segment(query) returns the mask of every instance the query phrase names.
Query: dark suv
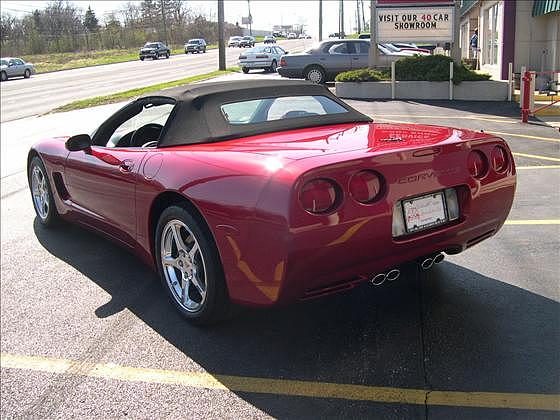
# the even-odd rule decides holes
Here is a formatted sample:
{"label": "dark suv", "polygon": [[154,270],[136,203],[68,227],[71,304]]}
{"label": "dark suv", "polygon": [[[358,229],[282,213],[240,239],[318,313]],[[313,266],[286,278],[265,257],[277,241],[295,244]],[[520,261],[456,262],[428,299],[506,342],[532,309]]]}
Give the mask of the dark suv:
{"label": "dark suv", "polygon": [[166,45],[161,42],[149,42],[144,45],[140,50],[139,57],[142,61],[146,58],[151,58],[155,60],[159,59],[161,57],[170,58],[170,49]]}
{"label": "dark suv", "polygon": [[204,39],[191,39],[184,45],[185,49],[185,54],[198,52],[196,53],[205,53],[206,51],[206,43]]}
{"label": "dark suv", "polygon": [[239,46],[242,47],[254,47],[255,45],[255,38],[251,36],[244,36],[239,42]]}

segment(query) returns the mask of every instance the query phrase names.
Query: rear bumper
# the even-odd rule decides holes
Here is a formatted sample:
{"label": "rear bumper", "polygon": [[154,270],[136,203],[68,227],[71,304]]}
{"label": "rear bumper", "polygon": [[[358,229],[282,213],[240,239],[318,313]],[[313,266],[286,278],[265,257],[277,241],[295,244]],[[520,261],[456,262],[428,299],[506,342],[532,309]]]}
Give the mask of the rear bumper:
{"label": "rear bumper", "polygon": [[278,67],[277,70],[280,75],[280,76],[290,78],[303,78],[303,75],[301,70],[294,69],[290,69],[285,67]]}
{"label": "rear bumper", "polygon": [[250,62],[244,61],[239,61],[239,66],[243,68],[243,67],[253,69],[262,69],[270,67],[272,63],[272,61],[254,61]]}
{"label": "rear bumper", "polygon": [[[481,180],[472,179],[464,165],[466,146],[455,143],[448,146],[436,160],[420,158],[415,162],[411,162],[412,152],[386,155],[375,160],[376,169],[386,177],[387,185],[382,197],[371,204],[360,204],[345,195],[339,209],[334,213],[322,216],[311,215],[302,210],[295,191],[299,191],[306,180],[327,177],[342,185],[348,185],[348,180],[355,171],[371,167],[371,161],[361,158],[351,163],[346,159],[344,165],[327,166],[309,171],[289,187],[285,182],[270,185],[270,190],[263,193],[260,199],[264,207],[256,212],[260,221],[249,224],[246,236],[237,239],[232,235],[220,248],[241,250],[230,255],[222,254],[231,299],[236,303],[254,306],[280,305],[317,297],[351,288],[370,279],[376,274],[440,252],[455,254],[463,251],[494,235],[503,225],[512,206],[516,185],[516,175],[513,163],[506,173],[490,173]],[[435,228],[395,238],[392,231],[394,205],[398,200],[455,187],[459,196],[460,219]],[[402,176],[411,173],[424,173],[431,170],[438,170],[438,174],[424,178]],[[289,173],[297,172],[295,165],[315,166],[310,159],[291,164]],[[491,141],[476,147],[488,153],[499,140]],[[288,221],[282,215],[290,214]]]}

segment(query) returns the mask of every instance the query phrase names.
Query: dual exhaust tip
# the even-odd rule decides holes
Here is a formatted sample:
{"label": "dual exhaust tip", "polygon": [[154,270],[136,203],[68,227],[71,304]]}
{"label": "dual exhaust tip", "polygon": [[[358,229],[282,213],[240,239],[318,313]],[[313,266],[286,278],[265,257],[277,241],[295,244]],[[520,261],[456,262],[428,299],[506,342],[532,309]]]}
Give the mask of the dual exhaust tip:
{"label": "dual exhaust tip", "polygon": [[429,270],[435,264],[439,264],[443,262],[445,257],[443,253],[438,253],[433,256],[425,258],[425,259],[420,262],[420,265],[423,270]]}
{"label": "dual exhaust tip", "polygon": [[395,268],[386,273],[380,273],[372,277],[370,281],[372,285],[376,286],[380,286],[382,284],[386,281],[394,281],[398,279],[400,275],[400,270]]}
{"label": "dual exhaust tip", "polygon": [[[395,268],[385,273],[381,273],[377,274],[371,278],[370,283],[375,286],[379,286],[388,281],[393,281],[397,280],[400,276],[400,269]],[[435,264],[439,264],[443,262],[445,257],[443,253],[438,253],[419,261],[420,265],[423,270],[429,270]]]}

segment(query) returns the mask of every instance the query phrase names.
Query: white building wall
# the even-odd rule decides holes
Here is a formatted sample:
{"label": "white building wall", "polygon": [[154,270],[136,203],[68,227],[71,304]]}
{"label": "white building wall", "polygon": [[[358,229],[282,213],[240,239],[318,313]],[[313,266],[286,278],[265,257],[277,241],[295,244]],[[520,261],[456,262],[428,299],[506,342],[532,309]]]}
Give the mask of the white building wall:
{"label": "white building wall", "polygon": [[522,66],[535,71],[547,71],[560,70],[560,12],[553,13],[542,16],[534,17],[532,15],[533,2],[525,1],[517,1],[516,18],[515,45],[515,66],[514,71],[519,72]]}

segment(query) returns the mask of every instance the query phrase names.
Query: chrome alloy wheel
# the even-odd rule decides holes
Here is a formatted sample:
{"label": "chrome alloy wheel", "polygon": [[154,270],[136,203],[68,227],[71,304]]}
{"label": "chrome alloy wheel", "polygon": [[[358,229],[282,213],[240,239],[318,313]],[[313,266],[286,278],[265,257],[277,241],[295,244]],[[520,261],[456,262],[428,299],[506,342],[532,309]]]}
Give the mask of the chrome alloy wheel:
{"label": "chrome alloy wheel", "polygon": [[312,69],[308,72],[307,77],[308,75],[308,80],[314,83],[320,83],[322,80],[323,76],[320,70],[316,69]]}
{"label": "chrome alloy wheel", "polygon": [[206,300],[207,289],[206,274],[206,268],[203,254],[198,242],[191,230],[181,220],[173,219],[165,225],[161,238],[161,261],[166,281],[174,297],[180,306],[189,312],[197,312],[202,308]]}
{"label": "chrome alloy wheel", "polygon": [[49,193],[46,176],[42,170],[39,166],[34,166],[32,170],[31,179],[31,186],[33,198],[34,205],[38,215],[42,220],[46,220],[48,216],[50,206]]}

